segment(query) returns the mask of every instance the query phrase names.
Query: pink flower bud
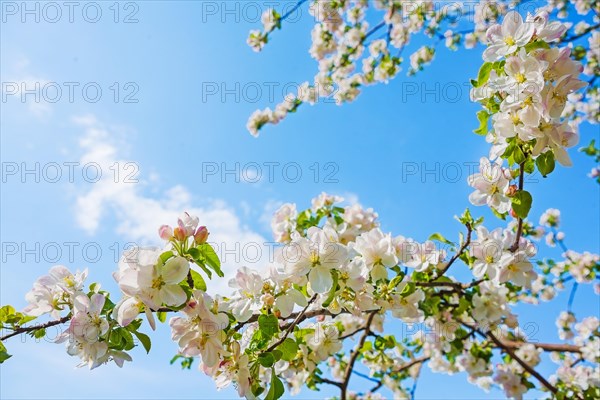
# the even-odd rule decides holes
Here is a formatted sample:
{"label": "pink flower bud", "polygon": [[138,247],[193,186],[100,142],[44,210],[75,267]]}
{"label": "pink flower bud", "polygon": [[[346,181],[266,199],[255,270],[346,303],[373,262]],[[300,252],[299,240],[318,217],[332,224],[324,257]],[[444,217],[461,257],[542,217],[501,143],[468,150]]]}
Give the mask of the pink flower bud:
{"label": "pink flower bud", "polygon": [[176,227],[174,230],[173,235],[178,241],[184,241],[187,237],[185,230],[180,227]]}
{"label": "pink flower bud", "polygon": [[196,244],[202,244],[206,243],[209,233],[206,227],[207,226],[200,226],[194,235],[194,237]]}
{"label": "pink flower bud", "polygon": [[162,225],[158,230],[160,238],[164,240],[170,240],[173,236],[173,229],[168,225]]}

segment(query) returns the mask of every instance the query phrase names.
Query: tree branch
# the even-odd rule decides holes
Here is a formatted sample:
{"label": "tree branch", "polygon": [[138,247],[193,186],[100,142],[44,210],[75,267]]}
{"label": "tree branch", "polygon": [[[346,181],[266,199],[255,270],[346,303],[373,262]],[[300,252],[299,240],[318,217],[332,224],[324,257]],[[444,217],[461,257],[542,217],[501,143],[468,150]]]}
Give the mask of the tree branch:
{"label": "tree branch", "polygon": [[600,28],[600,24],[598,24],[594,26],[591,26],[586,29],[581,33],[570,37],[566,37],[560,41],[562,42],[560,43],[571,42],[578,39],[583,37],[596,29]]}
{"label": "tree branch", "polygon": [[579,346],[567,344],[542,343],[524,342],[515,341],[507,340],[501,340],[503,348],[517,349],[527,344],[531,344],[540,349],[550,352],[558,352],[581,353],[581,349]]}
{"label": "tree branch", "polygon": [[472,229],[471,225],[468,223],[466,224],[467,230],[467,236],[465,242],[463,243],[458,251],[450,260],[444,267],[444,268],[439,271],[438,278],[444,275],[455,261],[458,259],[470,244],[471,243]]}
{"label": "tree branch", "polygon": [[300,323],[302,318],[305,314],[307,310],[310,306],[317,298],[317,294],[314,294],[312,298],[308,302],[305,308],[300,312],[289,326],[285,329],[284,334],[280,339],[269,347],[265,352],[270,352],[276,348],[282,343],[283,343],[288,336],[297,324]]}
{"label": "tree branch", "polygon": [[533,376],[544,386],[551,392],[555,395],[558,391],[558,389],[548,381],[532,367],[524,361],[518,356],[515,353],[511,347],[507,346],[490,331],[484,334],[491,339],[495,344],[505,352],[522,367]]}
{"label": "tree branch", "polygon": [[67,322],[72,318],[68,315],[58,320],[50,321],[43,324],[26,327],[21,327],[8,334],[4,336],[0,337],[0,341],[3,341],[12,337],[18,335],[25,333],[36,331],[40,329],[46,329],[46,328],[62,324]]}
{"label": "tree branch", "polygon": [[358,344],[354,351],[351,355],[345,373],[344,381],[342,382],[340,390],[341,390],[341,400],[346,400],[347,396],[346,392],[347,392],[348,385],[350,380],[354,365],[360,353],[360,350],[363,346],[369,334],[371,324],[376,314],[380,310],[375,310],[370,313],[364,326],[364,332],[360,339]]}

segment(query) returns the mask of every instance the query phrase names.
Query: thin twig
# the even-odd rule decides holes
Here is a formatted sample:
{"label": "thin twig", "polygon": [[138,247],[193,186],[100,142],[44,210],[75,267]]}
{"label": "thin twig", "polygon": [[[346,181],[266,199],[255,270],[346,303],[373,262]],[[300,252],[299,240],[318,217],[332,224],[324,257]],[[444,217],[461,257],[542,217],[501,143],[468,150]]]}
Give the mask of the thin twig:
{"label": "thin twig", "polygon": [[469,223],[466,224],[467,230],[467,236],[465,241],[461,246],[457,253],[451,258],[449,262],[445,265],[443,269],[441,269],[438,275],[438,278],[444,275],[455,261],[458,259],[470,244],[471,243],[472,227]]}
{"label": "thin twig", "polygon": [[337,387],[341,389],[341,385],[343,385],[339,382],[317,376],[317,380],[318,378],[319,382],[329,384]]}
{"label": "thin twig", "polygon": [[276,348],[282,343],[283,343],[288,336],[297,324],[300,323],[301,319],[306,312],[310,305],[318,298],[316,293],[308,302],[305,308],[299,313],[291,324],[285,330],[283,336],[276,342],[269,347],[265,352],[270,352]]}
{"label": "thin twig", "polygon": [[570,37],[566,37],[560,41],[563,43],[566,42],[571,42],[580,38],[581,38],[596,29],[600,28],[600,24],[596,24],[598,25],[587,27],[584,31],[579,34]]}
{"label": "thin twig", "polygon": [[358,333],[366,329],[364,328],[366,327],[361,327],[350,333],[343,335],[338,338],[339,340],[343,340],[353,336]]}

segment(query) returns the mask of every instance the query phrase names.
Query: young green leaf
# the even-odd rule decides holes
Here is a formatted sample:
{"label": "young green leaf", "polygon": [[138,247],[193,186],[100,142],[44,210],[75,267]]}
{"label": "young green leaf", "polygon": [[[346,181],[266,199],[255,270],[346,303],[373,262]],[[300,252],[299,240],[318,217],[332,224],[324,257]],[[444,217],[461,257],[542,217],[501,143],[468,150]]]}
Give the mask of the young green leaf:
{"label": "young green leaf", "polygon": [[210,267],[216,272],[219,277],[225,276],[221,270],[221,263],[216,253],[210,244],[206,243],[198,246],[198,249],[202,255],[206,263]]}
{"label": "young green leaf", "polygon": [[543,177],[545,177],[552,172],[555,168],[555,164],[554,155],[551,151],[547,151],[547,152],[540,154],[536,160],[536,164],[539,170]]}
{"label": "young green leaf", "polygon": [[271,338],[279,331],[279,327],[278,320],[273,314],[267,315],[259,315],[258,321],[259,325],[259,329],[263,335],[267,340]]}
{"label": "young green leaf", "polygon": [[512,208],[518,217],[523,219],[527,217],[532,205],[532,197],[530,193],[526,191],[522,190],[523,191],[518,191],[512,199]]}
{"label": "young green leaf", "polygon": [[286,338],[282,343],[282,344],[277,347],[282,353],[281,358],[286,361],[291,361],[296,357],[299,348],[297,344],[294,340],[290,338]]}
{"label": "young green leaf", "polygon": [[475,133],[479,135],[486,135],[488,132],[488,123],[490,116],[485,110],[481,110],[477,112],[477,117],[480,125],[477,129],[473,131]]}
{"label": "young green leaf", "polygon": [[202,291],[206,292],[207,288],[206,283],[203,277],[197,272],[191,269],[190,268],[190,272],[192,276],[194,287],[196,289],[202,290]]}
{"label": "young green leaf", "polygon": [[151,346],[151,341],[149,336],[145,334],[140,332],[134,331],[133,333],[141,343],[148,354],[150,352]]}
{"label": "young green leaf", "polygon": [[427,239],[429,240],[433,240],[438,241],[442,243],[444,243],[448,245],[455,245],[454,243],[447,239],[442,235],[439,233],[434,233]]}
{"label": "young green leaf", "polygon": [[335,270],[331,270],[331,274],[333,279],[333,282],[332,287],[325,301],[323,302],[322,307],[325,308],[329,306],[329,304],[333,301],[337,289],[337,285],[339,277],[338,272]]}
{"label": "young green leaf", "polygon": [[285,392],[283,384],[276,374],[273,367],[271,370],[271,385],[267,394],[265,397],[265,400],[276,400],[283,396],[284,392]]}
{"label": "young green leaf", "polygon": [[481,67],[479,70],[477,80],[472,80],[472,83],[474,87],[480,87],[484,85],[489,79],[489,77],[493,67],[493,63],[489,62],[485,62]]}

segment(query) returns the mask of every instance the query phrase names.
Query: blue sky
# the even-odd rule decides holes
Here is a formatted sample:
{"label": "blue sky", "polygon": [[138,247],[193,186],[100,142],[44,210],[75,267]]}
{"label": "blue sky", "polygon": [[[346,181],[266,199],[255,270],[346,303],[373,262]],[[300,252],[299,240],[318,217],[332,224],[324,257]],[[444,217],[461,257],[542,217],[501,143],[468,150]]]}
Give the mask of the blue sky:
{"label": "blue sky", "polygon": [[[20,308],[33,281],[55,264],[64,264],[73,270],[89,267],[91,279],[116,292],[112,277],[116,254],[130,243],[148,244],[157,243],[156,227],[174,221],[179,212],[189,208],[200,215],[218,243],[270,242],[269,215],[281,202],[296,202],[305,209],[321,190],[339,194],[379,211],[384,230],[421,240],[438,231],[454,240],[460,227],[452,217],[468,207],[466,178],[489,145],[473,133],[478,105],[469,102],[467,82],[479,69],[481,48],[454,53],[440,47],[435,62],[415,78],[402,75],[388,84],[367,88],[356,102],[339,108],[330,101],[302,108],[278,126],[266,128],[256,140],[244,128],[252,111],[280,102],[286,85],[292,88],[313,76],[317,66],[308,54],[312,20],[305,8],[294,23],[286,24],[259,56],[244,43],[248,32],[259,24],[254,7],[232,2],[150,1],[119,5],[118,23],[111,2],[97,2],[103,14],[97,23],[87,22],[79,8],[69,23],[66,8],[57,23],[48,22],[55,14],[42,14],[39,23],[31,15],[7,14],[4,1],[0,37],[2,94],[1,127],[2,188],[1,195],[2,264],[0,302]],[[236,398],[232,388],[217,393],[212,382],[195,369],[182,372],[167,362],[176,351],[165,325],[155,332],[151,355],[134,350],[134,362],[121,370],[111,365],[91,372],[74,368],[78,360],[68,357],[61,345],[14,340],[6,344],[14,357],[0,368],[1,398]],[[532,215],[536,219],[548,207],[561,208],[567,244],[577,251],[599,251],[598,186],[586,175],[593,165],[591,159],[571,150],[575,168],[560,168],[547,179],[534,177],[525,183],[534,196]],[[431,373],[426,367],[417,392],[418,398],[502,398],[500,391],[485,394],[466,382],[465,375],[450,377]],[[568,290],[550,305],[517,308],[521,322],[539,326],[534,337],[541,341],[557,340],[554,320],[567,301]],[[581,288],[574,303],[577,316],[598,315],[598,301],[589,288]],[[30,96],[8,95],[8,83],[47,86],[38,103]],[[596,127],[582,126],[582,144],[599,135]],[[304,392],[301,398],[319,398],[330,392]],[[223,169],[233,170],[239,162],[239,183],[235,173],[220,176]],[[561,252],[544,248],[542,257],[558,257]],[[226,271],[231,271],[240,263],[228,256]],[[51,103],[56,85],[63,91],[58,101]],[[262,167],[261,181],[254,183],[257,164]],[[20,173],[39,165],[39,175]],[[103,91],[98,101],[92,102],[97,86]],[[491,216],[483,208],[476,208],[473,214]],[[218,292],[227,286],[222,282],[212,282]],[[75,87],[72,102],[68,95],[68,85]],[[68,165],[73,165],[73,180],[68,179]],[[95,166],[103,173],[95,184]],[[467,276],[458,265],[454,275]],[[63,176],[54,180],[57,164]],[[122,23],[127,15],[139,22]],[[260,268],[261,264],[246,262],[249,267]],[[220,173],[208,174],[215,165]],[[491,227],[499,224],[489,217]]]}

